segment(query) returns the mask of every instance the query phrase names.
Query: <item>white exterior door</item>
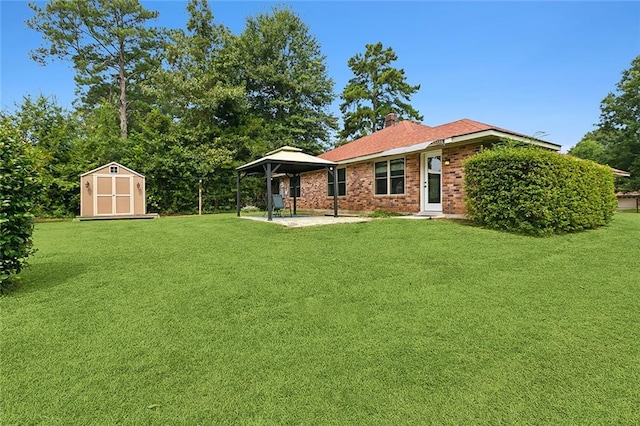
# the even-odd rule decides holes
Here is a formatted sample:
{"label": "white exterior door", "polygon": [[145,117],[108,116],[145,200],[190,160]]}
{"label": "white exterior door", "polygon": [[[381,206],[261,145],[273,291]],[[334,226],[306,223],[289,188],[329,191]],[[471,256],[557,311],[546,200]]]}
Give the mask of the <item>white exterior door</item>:
{"label": "white exterior door", "polygon": [[424,154],[424,169],[423,176],[424,180],[423,189],[423,210],[433,212],[442,212],[442,155],[441,151],[432,151]]}
{"label": "white exterior door", "polygon": [[95,190],[94,197],[94,216],[132,215],[134,210],[133,189],[133,176],[127,175],[94,175],[94,186]]}

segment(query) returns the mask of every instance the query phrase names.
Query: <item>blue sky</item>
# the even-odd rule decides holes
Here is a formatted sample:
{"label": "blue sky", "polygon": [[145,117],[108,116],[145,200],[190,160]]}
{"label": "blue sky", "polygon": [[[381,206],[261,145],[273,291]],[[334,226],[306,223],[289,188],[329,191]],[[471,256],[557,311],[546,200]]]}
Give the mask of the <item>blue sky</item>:
{"label": "blue sky", "polygon": [[[241,32],[246,17],[269,11],[274,4],[288,4],[300,15],[320,44],[331,76],[335,82],[335,92],[338,96],[351,76],[347,63],[348,58],[364,50],[364,44],[380,41],[395,50],[399,58],[395,65],[405,69],[409,84],[421,84],[421,89],[412,99],[412,103],[424,116],[424,124],[436,125],[462,118],[469,118],[527,134],[545,131],[547,140],[561,144],[565,152],[598,122],[600,102],[607,93],[614,90],[623,70],[629,68],[633,58],[640,54],[640,2],[487,2],[365,1],[227,2],[209,1],[216,19],[237,34]],[[28,52],[41,44],[40,34],[26,28],[23,21],[32,15],[26,1],[1,1],[1,89],[0,106],[9,110],[26,95],[53,95],[63,106],[70,106],[74,98],[73,71],[68,63],[56,62],[42,68],[29,58]],[[183,27],[186,21],[185,1],[142,1],[146,8],[160,11],[157,25],[171,28]],[[332,109],[339,116],[337,96]]]}

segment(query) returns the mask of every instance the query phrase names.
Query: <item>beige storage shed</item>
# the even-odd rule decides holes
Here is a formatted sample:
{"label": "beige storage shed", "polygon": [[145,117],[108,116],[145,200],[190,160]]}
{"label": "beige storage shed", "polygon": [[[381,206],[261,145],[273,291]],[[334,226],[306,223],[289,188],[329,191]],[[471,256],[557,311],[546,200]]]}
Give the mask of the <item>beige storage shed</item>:
{"label": "beige storage shed", "polygon": [[80,200],[80,217],[130,217],[146,215],[145,177],[138,173],[116,162],[111,162],[81,175],[80,180],[81,195]]}

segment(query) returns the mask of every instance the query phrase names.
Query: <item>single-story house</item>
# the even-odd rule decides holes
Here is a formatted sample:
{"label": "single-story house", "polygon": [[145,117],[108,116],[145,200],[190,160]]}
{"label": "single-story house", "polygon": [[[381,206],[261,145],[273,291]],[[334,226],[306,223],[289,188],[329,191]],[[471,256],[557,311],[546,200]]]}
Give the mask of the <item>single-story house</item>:
{"label": "single-story house", "polygon": [[633,192],[620,192],[616,193],[618,201],[618,209],[621,210],[636,210],[636,211],[640,210],[640,191]]}
{"label": "single-story house", "polygon": [[[379,210],[439,216],[460,217],[465,214],[462,161],[483,149],[505,138],[528,143],[559,152],[560,145],[534,138],[495,126],[465,119],[433,127],[412,121],[398,121],[396,114],[392,113],[385,118],[385,128],[324,153],[318,157],[337,163],[337,187],[340,212],[363,212]],[[328,211],[332,208],[334,187],[332,175],[326,171],[317,171],[282,178],[289,197],[297,196],[298,209]]]}

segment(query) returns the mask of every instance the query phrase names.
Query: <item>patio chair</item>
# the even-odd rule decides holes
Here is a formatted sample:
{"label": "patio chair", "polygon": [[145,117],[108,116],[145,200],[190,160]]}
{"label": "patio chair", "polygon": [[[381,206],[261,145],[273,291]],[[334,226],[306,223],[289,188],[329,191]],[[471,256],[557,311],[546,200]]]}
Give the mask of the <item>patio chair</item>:
{"label": "patio chair", "polygon": [[273,212],[278,216],[282,217],[282,211],[288,209],[290,213],[290,217],[292,217],[292,213],[291,206],[287,206],[285,203],[283,196],[280,194],[275,194],[272,196],[273,206]]}

